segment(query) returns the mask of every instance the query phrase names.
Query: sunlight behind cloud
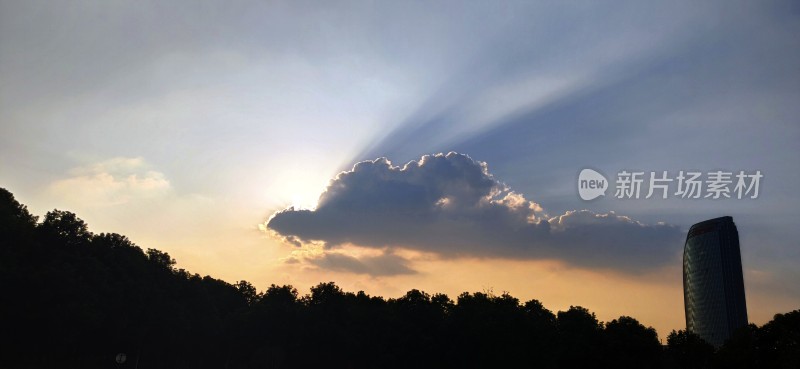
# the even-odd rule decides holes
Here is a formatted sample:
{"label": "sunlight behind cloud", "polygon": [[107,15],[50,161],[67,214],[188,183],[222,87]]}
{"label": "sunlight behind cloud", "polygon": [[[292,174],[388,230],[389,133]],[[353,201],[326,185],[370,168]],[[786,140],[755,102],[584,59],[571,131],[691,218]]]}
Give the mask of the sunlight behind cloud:
{"label": "sunlight behind cloud", "polygon": [[[353,245],[382,250],[380,264],[397,266],[390,269],[398,273],[407,273],[412,270],[405,260],[392,253],[396,249],[409,249],[438,254],[444,258],[472,256],[519,259],[555,259],[589,268],[641,273],[649,269],[662,267],[677,260],[680,231],[678,227],[664,223],[648,225],[611,212],[571,211],[549,219],[541,205],[514,192],[490,173],[485,162],[476,161],[467,155],[452,152],[423,156],[402,166],[393,166],[386,157],[357,163],[352,170],[339,173],[321,195],[316,209],[288,208],[274,213],[261,228],[289,244],[300,248],[304,242],[324,242],[326,254],[341,253],[342,246]],[[377,271],[380,276],[392,273],[367,267],[377,259],[338,254],[324,260],[310,260],[317,266],[342,271],[349,267],[355,274]],[[594,253],[598,249],[606,250],[601,256]]]}

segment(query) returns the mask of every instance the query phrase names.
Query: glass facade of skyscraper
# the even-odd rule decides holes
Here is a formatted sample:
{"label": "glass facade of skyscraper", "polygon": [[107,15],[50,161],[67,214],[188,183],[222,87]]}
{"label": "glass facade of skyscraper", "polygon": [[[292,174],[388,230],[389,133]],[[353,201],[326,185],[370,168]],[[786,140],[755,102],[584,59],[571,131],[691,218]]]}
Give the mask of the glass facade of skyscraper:
{"label": "glass facade of skyscraper", "polygon": [[686,323],[687,330],[695,333],[708,342],[718,347],[737,329],[748,324],[747,317],[738,231],[731,217],[727,216],[704,221],[693,225],[688,232],[683,255],[683,276]]}

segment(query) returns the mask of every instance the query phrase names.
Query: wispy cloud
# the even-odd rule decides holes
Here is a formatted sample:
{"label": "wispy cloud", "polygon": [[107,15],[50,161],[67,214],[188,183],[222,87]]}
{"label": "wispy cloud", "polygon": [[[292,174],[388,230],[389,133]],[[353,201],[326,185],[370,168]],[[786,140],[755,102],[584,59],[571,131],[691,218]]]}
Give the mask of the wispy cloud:
{"label": "wispy cloud", "polygon": [[70,176],[55,181],[48,187],[48,194],[71,203],[92,206],[107,206],[123,204],[136,200],[165,195],[170,189],[170,183],[166,178],[163,173],[150,169],[142,158],[135,158],[117,157],[100,162],[75,168],[69,171]]}
{"label": "wispy cloud", "polygon": [[311,264],[324,269],[359,274],[366,274],[374,276],[388,276],[408,274],[417,273],[408,266],[409,261],[397,255],[390,253],[385,253],[375,256],[367,256],[357,257],[338,252],[326,252],[315,258],[305,259]]}

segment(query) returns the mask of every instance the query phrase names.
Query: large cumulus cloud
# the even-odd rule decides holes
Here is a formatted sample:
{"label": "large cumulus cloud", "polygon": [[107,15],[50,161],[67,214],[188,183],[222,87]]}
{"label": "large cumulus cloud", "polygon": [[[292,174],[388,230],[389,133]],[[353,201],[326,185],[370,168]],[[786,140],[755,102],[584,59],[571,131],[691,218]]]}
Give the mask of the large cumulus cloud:
{"label": "large cumulus cloud", "polygon": [[328,251],[347,244],[386,250],[397,248],[428,252],[444,257],[488,257],[526,259],[555,259],[579,266],[636,272],[660,266],[675,259],[680,246],[681,233],[678,227],[664,224],[647,225],[613,213],[599,214],[584,210],[549,217],[540,205],[512,191],[489,173],[487,165],[462,154],[452,152],[447,154],[428,155],[399,167],[382,158],[358,163],[350,171],[342,172],[332,180],[314,210],[290,208],[276,213],[268,220],[266,227],[296,244],[314,241],[323,242]]}

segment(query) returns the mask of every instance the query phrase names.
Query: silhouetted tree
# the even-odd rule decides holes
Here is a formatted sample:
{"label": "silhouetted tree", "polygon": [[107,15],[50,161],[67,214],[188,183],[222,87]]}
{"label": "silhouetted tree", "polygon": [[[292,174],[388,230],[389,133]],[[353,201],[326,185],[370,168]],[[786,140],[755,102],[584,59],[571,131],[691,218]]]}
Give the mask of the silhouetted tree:
{"label": "silhouetted tree", "polygon": [[150,261],[156,265],[171,271],[176,263],[175,259],[171,258],[169,254],[156,249],[149,248],[147,251],[147,256]]}
{"label": "silhouetted tree", "polygon": [[671,366],[679,368],[706,368],[710,366],[710,361],[714,351],[714,347],[692,332],[684,330],[672,331],[667,338],[668,347],[667,351]]}
{"label": "silhouetted tree", "polygon": [[532,367],[541,368],[553,368],[557,367],[558,359],[559,338],[556,315],[552,312],[544,307],[540,301],[534,299],[526,302],[523,307],[528,322],[528,326],[526,330],[526,337],[529,342],[529,346],[528,355],[525,361],[531,363]]}
{"label": "silhouetted tree", "polygon": [[5,189],[0,188],[0,238],[3,242],[0,243],[1,247],[9,247],[19,240],[12,239],[9,237],[24,236],[28,236],[31,231],[35,228],[38,218],[30,214],[26,206],[16,201],[13,195]]}
{"label": "silhouetted tree", "polygon": [[759,329],[755,324],[750,324],[737,330],[715,354],[713,362],[713,367],[718,368],[742,369],[749,368],[759,368],[764,366],[759,364],[756,351],[756,340]]}
{"label": "silhouetted tree", "polygon": [[603,327],[602,323],[597,320],[596,316],[585,308],[578,306],[572,306],[566,311],[559,311],[557,314],[557,325],[560,339],[561,349],[561,353],[559,359],[559,367],[564,368],[586,368],[597,364],[601,358],[601,335]]}
{"label": "silhouetted tree", "polygon": [[505,293],[499,296],[489,293],[477,292],[473,294],[465,293],[459,295],[457,302],[448,318],[448,331],[452,343],[448,355],[456,367],[468,367],[511,366],[525,358],[531,349],[530,343],[526,338],[528,331],[525,313],[517,299]]}
{"label": "silhouetted tree", "polygon": [[776,314],[772,320],[757,330],[756,341],[757,364],[764,367],[787,368],[800,368],[800,310],[795,310],[785,314]]}
{"label": "silhouetted tree", "polygon": [[646,327],[633,318],[627,316],[623,316],[606,324],[603,334],[605,343],[605,360],[607,367],[620,368],[655,368],[661,365],[661,348],[656,331],[651,327]]}
{"label": "silhouetted tree", "polygon": [[258,293],[256,288],[249,282],[244,280],[242,280],[235,283],[234,285],[242,296],[244,296],[245,300],[247,301],[248,305],[252,305],[259,301],[262,295]]}
{"label": "silhouetted tree", "polygon": [[45,235],[58,238],[60,241],[69,246],[74,246],[88,243],[92,234],[88,230],[88,225],[73,213],[66,211],[61,211],[56,209],[46,214],[43,221],[40,225],[39,228]]}

